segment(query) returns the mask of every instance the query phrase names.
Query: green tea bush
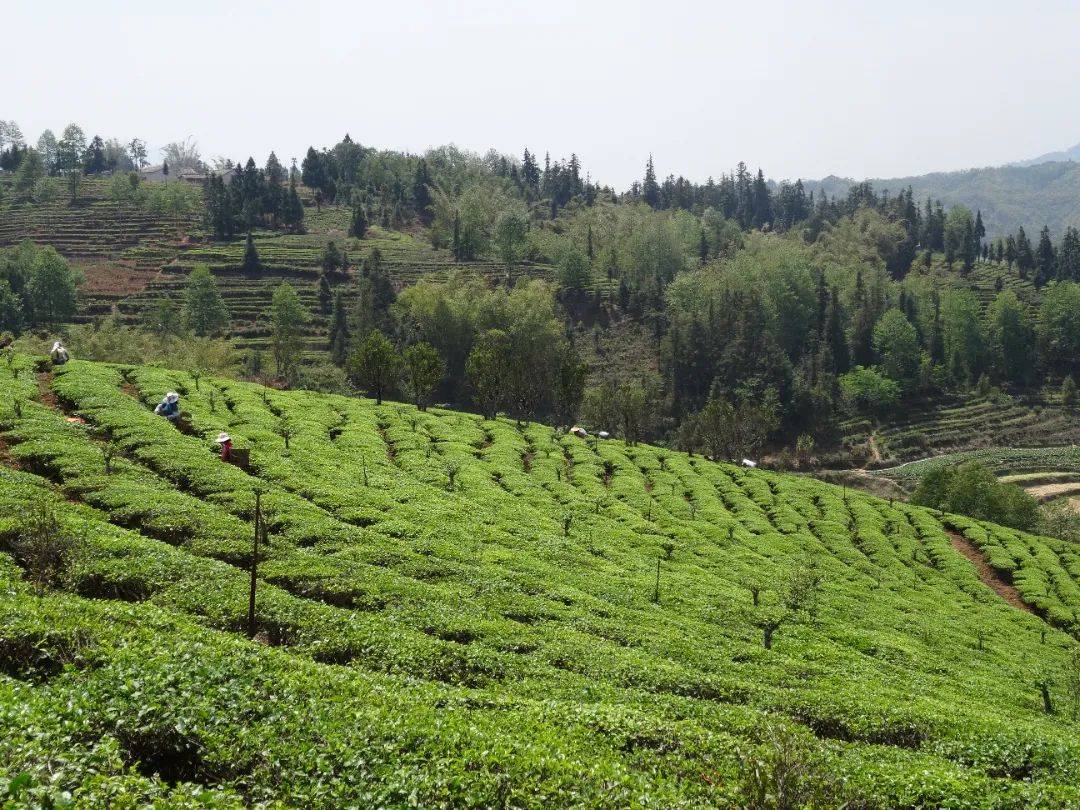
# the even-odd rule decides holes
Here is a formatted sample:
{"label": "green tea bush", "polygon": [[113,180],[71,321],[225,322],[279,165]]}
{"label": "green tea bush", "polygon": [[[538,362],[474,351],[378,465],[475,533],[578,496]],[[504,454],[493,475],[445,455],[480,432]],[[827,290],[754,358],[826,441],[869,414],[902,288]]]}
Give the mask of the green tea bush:
{"label": "green tea bush", "polygon": [[[745,469],[617,441],[590,443],[539,425],[305,391],[286,391],[148,366],[115,366],[77,360],[39,378],[34,358],[16,355],[17,376],[0,367],[0,761],[7,763],[0,788],[24,804],[66,800],[88,806],[108,803],[335,806],[745,806],[773,801],[866,806],[1061,806],[1080,801],[1080,746],[1069,704],[1080,564],[1070,544],[980,520],[880,499],[806,478]],[[50,579],[40,597],[17,550],[21,510],[44,499],[81,542],[64,576]],[[1032,614],[1006,605],[952,543],[961,533],[1019,593]],[[256,488],[269,534],[259,549],[255,641],[245,638]],[[179,390],[192,430],[183,434],[151,410],[164,391]],[[247,471],[220,462],[213,441],[222,429],[251,454]],[[1046,715],[1037,683],[1045,683],[1057,713]],[[766,649],[764,627],[779,618]]]}

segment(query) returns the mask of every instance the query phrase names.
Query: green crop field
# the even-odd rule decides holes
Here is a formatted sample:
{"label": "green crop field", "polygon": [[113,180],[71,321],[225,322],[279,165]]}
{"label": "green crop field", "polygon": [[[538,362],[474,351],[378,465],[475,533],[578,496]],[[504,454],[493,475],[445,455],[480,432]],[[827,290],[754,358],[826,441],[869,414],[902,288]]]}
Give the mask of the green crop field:
{"label": "green crop field", "polygon": [[1026,473],[1049,473],[1053,472],[1080,473],[1080,446],[1070,446],[1025,448],[996,447],[979,450],[950,453],[926,458],[881,470],[876,473],[896,480],[913,484],[926,472],[937,467],[968,462],[977,462],[1003,475]]}
{"label": "green crop field", "polygon": [[[80,806],[605,806],[704,807],[769,806],[776,794],[854,806],[1080,806],[1080,726],[1070,704],[1068,673],[1080,630],[1080,553],[1062,542],[875,498],[806,478],[738,468],[643,445],[585,441],[540,425],[209,379],[158,368],[72,362],[53,372],[37,358],[19,355],[0,374],[0,792],[29,807],[69,800]],[[25,578],[24,512],[49,507],[77,549],[68,570],[40,597]],[[245,634],[256,490],[269,534],[258,556],[257,636]],[[180,391],[193,428],[184,434],[150,411],[162,392]],[[252,454],[247,471],[218,461],[212,440],[222,428]],[[1014,595],[1015,607],[987,585]]]}

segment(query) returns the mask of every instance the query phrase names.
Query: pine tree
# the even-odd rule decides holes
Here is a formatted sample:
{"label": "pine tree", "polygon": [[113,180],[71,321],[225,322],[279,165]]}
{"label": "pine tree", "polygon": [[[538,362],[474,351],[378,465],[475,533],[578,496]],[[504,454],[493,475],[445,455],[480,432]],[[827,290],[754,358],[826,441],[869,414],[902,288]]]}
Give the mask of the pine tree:
{"label": "pine tree", "polygon": [[330,314],[333,297],[332,289],[326,274],[324,273],[319,276],[317,295],[320,313],[324,315]]}
{"label": "pine tree", "polygon": [[413,206],[418,220],[425,225],[430,225],[433,220],[432,199],[430,190],[433,183],[426,160],[422,156],[418,161],[414,175],[412,191],[413,199]]}
{"label": "pine tree", "polygon": [[301,165],[301,176],[303,184],[313,190],[319,190],[325,193],[327,189],[329,179],[323,157],[310,146]]}
{"label": "pine tree", "polygon": [[220,240],[229,239],[235,234],[236,218],[233,208],[232,198],[221,177],[212,174],[207,180],[204,191],[205,209],[205,224],[215,238]]}
{"label": "pine tree", "polygon": [[296,182],[295,173],[290,179],[289,188],[283,204],[282,217],[283,222],[288,229],[293,232],[303,232],[304,209],[296,188]]}
{"label": "pine tree", "polygon": [[873,333],[875,322],[874,311],[868,302],[864,300],[858,305],[853,318],[851,336],[851,359],[856,365],[869,366],[874,363]]}
{"label": "pine tree", "polygon": [[1053,279],[1056,273],[1056,257],[1048,226],[1044,226],[1041,231],[1038,245],[1035,252],[1035,274],[1034,281],[1037,287],[1041,287]]}
{"label": "pine tree", "polygon": [[760,167],[753,185],[753,225],[758,228],[764,228],[772,222],[771,196],[762,171]]}
{"label": "pine tree", "polygon": [[660,190],[656,178],[655,170],[652,155],[650,154],[647,164],[644,180],[642,186],[642,197],[644,202],[654,209],[660,207]]}
{"label": "pine tree", "polygon": [[830,294],[826,316],[825,337],[832,359],[833,370],[838,374],[846,373],[850,367],[850,358],[846,336],[842,319],[842,314],[837,289],[833,287]]}
{"label": "pine tree", "polygon": [[339,366],[343,365],[347,359],[350,334],[347,321],[347,316],[343,293],[340,289],[334,297],[329,329],[331,361]]}
{"label": "pine tree", "polygon": [[272,227],[277,228],[279,220],[283,215],[286,198],[286,192],[283,186],[286,174],[284,167],[280,163],[273,150],[267,159],[264,172],[265,182],[263,190],[263,211],[270,216]]}
{"label": "pine tree", "polygon": [[535,158],[526,147],[524,153],[522,167],[522,178],[526,185],[535,195],[539,193],[540,179],[540,171]]}
{"label": "pine tree", "polygon": [[345,268],[345,259],[334,240],[330,240],[325,247],[321,259],[321,265],[324,273],[329,274],[337,273]]}
{"label": "pine tree", "polygon": [[1080,231],[1069,225],[1066,229],[1057,257],[1057,278],[1062,281],[1080,281]]}
{"label": "pine tree", "polygon": [[945,355],[944,342],[944,332],[941,314],[940,298],[936,292],[933,295],[933,306],[934,312],[931,327],[931,333],[929,341],[929,352],[932,362],[936,364],[942,363]]}
{"label": "pine tree", "polygon": [[349,229],[349,235],[359,239],[363,239],[368,229],[368,223],[366,214],[362,203],[358,202],[353,205]]}
{"label": "pine tree", "polygon": [[1027,278],[1029,273],[1035,268],[1035,259],[1030,242],[1022,226],[1018,228],[1015,241],[1016,261],[1020,274],[1020,278]]}
{"label": "pine tree", "polygon": [[259,272],[262,268],[261,262],[253,240],[251,230],[247,234],[245,248],[241,268],[243,272],[250,273]]}

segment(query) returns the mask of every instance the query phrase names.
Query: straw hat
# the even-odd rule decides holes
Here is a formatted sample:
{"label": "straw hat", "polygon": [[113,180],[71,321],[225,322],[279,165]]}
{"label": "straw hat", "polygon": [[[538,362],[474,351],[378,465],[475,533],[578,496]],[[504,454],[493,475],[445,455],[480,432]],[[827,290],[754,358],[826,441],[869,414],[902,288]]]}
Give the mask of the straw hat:
{"label": "straw hat", "polygon": [[216,440],[219,444],[227,442],[231,442],[231,437],[225,432],[220,432]]}
{"label": "straw hat", "polygon": [[179,399],[179,394],[175,392],[168,392],[165,397],[166,402],[173,403],[177,402]]}

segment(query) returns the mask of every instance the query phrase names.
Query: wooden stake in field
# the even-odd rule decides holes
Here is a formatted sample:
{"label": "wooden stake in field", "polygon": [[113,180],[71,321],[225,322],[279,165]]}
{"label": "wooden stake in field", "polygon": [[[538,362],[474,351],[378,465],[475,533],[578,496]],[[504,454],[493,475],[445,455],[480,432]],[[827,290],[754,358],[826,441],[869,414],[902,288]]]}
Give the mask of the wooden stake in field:
{"label": "wooden stake in field", "polygon": [[659,556],[657,561],[655,585],[653,601],[658,604],[660,600],[660,582],[661,560]]}
{"label": "wooden stake in field", "polygon": [[260,534],[262,522],[261,515],[261,488],[254,491],[255,497],[255,508],[253,550],[251,560],[248,617],[248,637],[252,639],[256,636],[256,618],[255,614],[256,600],[257,568]]}

